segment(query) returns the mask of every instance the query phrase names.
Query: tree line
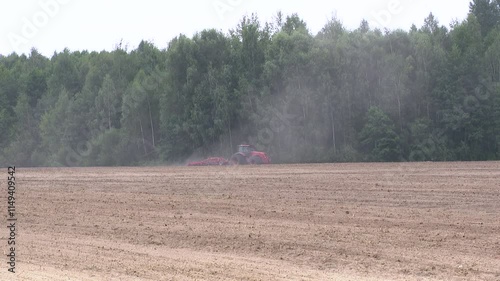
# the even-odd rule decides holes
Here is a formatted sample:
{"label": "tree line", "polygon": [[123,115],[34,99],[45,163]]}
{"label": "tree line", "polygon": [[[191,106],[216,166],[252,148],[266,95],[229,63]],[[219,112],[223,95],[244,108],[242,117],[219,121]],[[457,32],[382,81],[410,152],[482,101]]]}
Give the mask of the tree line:
{"label": "tree line", "polygon": [[420,28],[413,25],[409,31],[372,29],[366,20],[356,30],[348,30],[336,19],[329,20],[318,34],[312,34],[298,14],[284,16],[279,12],[272,23],[261,23],[256,15],[244,17],[238,25],[227,33],[211,29],[202,31],[191,37],[180,35],[172,40],[164,50],[144,41],[132,51],[119,44],[112,52],[64,51],[47,58],[33,49],[30,54],[0,56],[0,163],[27,166],[100,166],[181,163],[187,159],[213,155],[230,156],[239,143],[251,143],[269,153],[274,162],[440,161],[499,160],[500,154],[500,1],[473,0],[466,20],[443,26],[431,13]]}

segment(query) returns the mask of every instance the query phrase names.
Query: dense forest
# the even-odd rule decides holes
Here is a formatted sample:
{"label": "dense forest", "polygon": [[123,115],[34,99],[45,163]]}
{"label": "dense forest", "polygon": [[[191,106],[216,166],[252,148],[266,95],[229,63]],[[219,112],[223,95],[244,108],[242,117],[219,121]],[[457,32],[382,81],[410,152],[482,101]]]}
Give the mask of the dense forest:
{"label": "dense forest", "polygon": [[356,30],[347,30],[337,19],[331,19],[318,34],[313,35],[298,15],[283,16],[280,12],[272,23],[261,23],[255,15],[243,18],[237,27],[227,33],[215,30],[204,30],[189,38],[181,34],[162,49],[144,41],[133,51],[119,44],[112,52],[64,51],[47,58],[33,49],[30,54],[0,56],[0,166],[11,164],[26,166],[92,166],[182,163],[188,159],[217,155],[229,157],[239,143],[250,143],[267,152],[276,163],[310,162],[500,160],[500,0],[473,0],[467,19],[444,27],[431,13],[420,28],[413,25],[409,31],[372,29],[364,20]]}

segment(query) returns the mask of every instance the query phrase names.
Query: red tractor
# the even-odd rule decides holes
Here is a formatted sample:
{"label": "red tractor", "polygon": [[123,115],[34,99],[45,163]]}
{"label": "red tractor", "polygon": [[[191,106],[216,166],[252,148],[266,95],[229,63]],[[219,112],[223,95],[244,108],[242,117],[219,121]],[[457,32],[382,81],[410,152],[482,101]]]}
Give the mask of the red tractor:
{"label": "red tractor", "polygon": [[238,152],[233,155],[232,156],[229,161],[232,165],[245,165],[249,164],[254,165],[267,164],[271,164],[271,160],[265,152],[259,152],[254,146],[250,145],[238,145]]}

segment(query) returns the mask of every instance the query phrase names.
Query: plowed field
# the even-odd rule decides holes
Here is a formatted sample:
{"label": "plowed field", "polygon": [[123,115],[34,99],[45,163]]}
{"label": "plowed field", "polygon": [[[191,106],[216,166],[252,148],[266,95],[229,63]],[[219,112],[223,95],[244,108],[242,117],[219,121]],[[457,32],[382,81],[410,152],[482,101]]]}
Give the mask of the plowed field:
{"label": "plowed field", "polygon": [[[7,273],[7,256],[3,258],[0,280],[500,280],[500,162],[484,163],[353,164],[241,166],[235,167],[78,168],[50,169],[25,169],[17,167],[17,197],[18,225],[16,274]],[[8,228],[0,231],[3,253],[7,253]],[[1,203],[5,225],[7,212],[4,195]],[[6,194],[7,182],[3,179],[0,184],[2,194]]]}

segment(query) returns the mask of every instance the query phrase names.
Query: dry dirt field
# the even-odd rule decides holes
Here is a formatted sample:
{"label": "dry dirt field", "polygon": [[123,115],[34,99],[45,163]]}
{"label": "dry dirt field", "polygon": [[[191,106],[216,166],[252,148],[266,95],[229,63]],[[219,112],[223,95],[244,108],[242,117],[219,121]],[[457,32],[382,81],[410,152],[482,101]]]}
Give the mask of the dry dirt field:
{"label": "dry dirt field", "polygon": [[[500,280],[500,162],[484,163],[355,164],[242,166],[238,167],[188,167],[25,169],[18,167],[17,175],[18,241],[16,276],[7,272],[6,255],[1,265],[0,280],[411,280]],[[3,254],[7,251],[7,228],[0,232]],[[6,191],[6,181],[0,183],[3,196]],[[0,205],[5,206],[5,195]]]}

